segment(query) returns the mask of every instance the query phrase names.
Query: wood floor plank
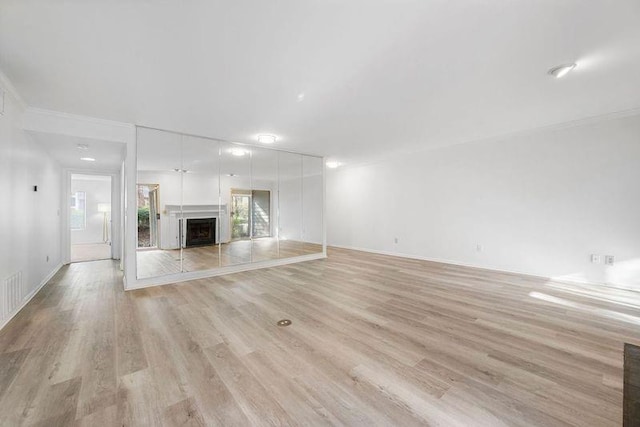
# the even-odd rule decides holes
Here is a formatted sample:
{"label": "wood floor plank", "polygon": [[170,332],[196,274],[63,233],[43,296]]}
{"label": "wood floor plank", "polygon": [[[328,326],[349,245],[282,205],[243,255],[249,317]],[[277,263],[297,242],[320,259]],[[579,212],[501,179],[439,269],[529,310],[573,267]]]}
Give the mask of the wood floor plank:
{"label": "wood floor plank", "polygon": [[[83,426],[273,425],[618,426],[623,420],[623,343],[640,344],[640,292],[595,285],[564,283],[541,278],[332,248],[328,259],[265,269],[124,293],[121,274],[112,260],[66,265],[0,333],[0,425]],[[292,319],[291,326],[278,327],[277,320]],[[189,266],[201,261],[193,256]]]}

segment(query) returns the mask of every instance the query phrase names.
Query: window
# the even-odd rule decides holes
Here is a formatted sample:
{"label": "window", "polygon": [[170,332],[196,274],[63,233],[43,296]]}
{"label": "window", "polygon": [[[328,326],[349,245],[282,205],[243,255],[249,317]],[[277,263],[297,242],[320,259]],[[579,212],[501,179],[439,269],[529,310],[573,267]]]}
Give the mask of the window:
{"label": "window", "polygon": [[231,234],[232,240],[254,238],[267,237],[271,236],[270,207],[270,191],[266,190],[252,190],[232,189],[231,209]]}
{"label": "window", "polygon": [[86,227],[86,193],[80,191],[72,194],[70,204],[70,226],[71,230],[84,230]]}

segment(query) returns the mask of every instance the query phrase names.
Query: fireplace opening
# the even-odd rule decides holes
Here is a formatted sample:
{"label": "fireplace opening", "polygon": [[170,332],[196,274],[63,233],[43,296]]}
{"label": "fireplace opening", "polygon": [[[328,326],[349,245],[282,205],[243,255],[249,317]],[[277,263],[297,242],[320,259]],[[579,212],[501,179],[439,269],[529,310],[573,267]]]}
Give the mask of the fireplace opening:
{"label": "fireplace opening", "polygon": [[188,247],[199,246],[214,245],[216,240],[216,218],[199,218],[195,219],[186,219],[186,228],[185,232],[186,236],[185,246]]}

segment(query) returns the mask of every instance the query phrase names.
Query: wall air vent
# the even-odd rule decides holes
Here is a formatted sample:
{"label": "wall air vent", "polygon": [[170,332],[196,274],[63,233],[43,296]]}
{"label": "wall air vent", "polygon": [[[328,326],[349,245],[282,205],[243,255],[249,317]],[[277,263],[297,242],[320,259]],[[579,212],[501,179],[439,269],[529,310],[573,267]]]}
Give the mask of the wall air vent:
{"label": "wall air vent", "polygon": [[25,296],[25,291],[22,276],[22,272],[18,272],[6,278],[2,284],[2,288],[0,292],[0,298],[2,303],[0,308],[2,312],[0,313],[2,320],[6,319],[14,313],[20,306]]}

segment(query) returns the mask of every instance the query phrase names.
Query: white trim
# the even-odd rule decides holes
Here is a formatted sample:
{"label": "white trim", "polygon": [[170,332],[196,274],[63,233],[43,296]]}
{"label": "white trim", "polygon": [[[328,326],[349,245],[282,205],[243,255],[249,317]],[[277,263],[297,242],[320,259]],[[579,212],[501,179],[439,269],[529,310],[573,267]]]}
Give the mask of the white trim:
{"label": "white trim", "polygon": [[110,259],[122,260],[121,245],[121,241],[125,238],[121,233],[121,224],[123,220],[120,207],[121,199],[120,172],[107,169],[103,170],[87,170],[71,168],[62,168],[62,186],[61,227],[62,231],[61,246],[61,260],[64,265],[71,264],[71,238],[69,196],[70,198],[72,182],[71,177],[75,174],[89,175],[110,176],[111,185],[110,183],[111,204],[112,208],[110,230],[111,239],[110,252]]}
{"label": "white trim", "polygon": [[[14,98],[15,100],[23,110],[27,108],[27,104],[26,103],[16,88],[8,77],[0,69],[0,89],[4,90],[5,94],[8,94]],[[5,101],[5,108],[6,106],[6,99]]]}
{"label": "white trim", "polygon": [[336,171],[367,166],[376,164],[389,162],[407,155],[429,152],[433,150],[444,149],[472,143],[485,143],[496,142],[505,139],[527,136],[546,131],[554,131],[568,129],[575,127],[582,126],[618,119],[640,115],[640,107],[634,107],[634,108],[585,117],[577,119],[546,124],[534,127],[500,133],[484,137],[461,140],[456,142],[437,144],[430,146],[400,152],[396,152],[367,161],[346,164],[335,170]]}
{"label": "white trim", "polygon": [[123,244],[124,252],[122,255],[123,262],[124,276],[129,279],[124,281],[126,290],[126,283],[136,283],[137,271],[137,259],[136,255],[137,247],[137,172],[137,128],[135,125],[130,131],[128,142],[125,148],[126,152],[124,162],[124,188],[122,212],[123,212],[122,222],[124,226]]}
{"label": "white trim", "polygon": [[60,262],[43,280],[23,301],[20,306],[11,313],[8,318],[4,320],[0,326],[1,331],[32,299],[53,277],[60,269],[64,265]]}
{"label": "white trim", "polygon": [[281,266],[306,261],[321,259],[325,259],[326,255],[322,253],[318,253],[289,258],[251,263],[241,264],[214,269],[182,273],[177,273],[158,277],[139,279],[132,281],[124,280],[125,291],[165,285],[201,279],[223,275],[266,268]]}
{"label": "white trim", "polygon": [[326,204],[327,199],[326,195],[327,191],[326,176],[327,178],[326,169],[326,157],[321,157],[322,165],[322,241],[323,253],[326,258],[327,254],[327,213]]}
{"label": "white trim", "polygon": [[65,135],[82,138],[97,140],[106,142],[129,143],[131,138],[131,130],[135,126],[132,124],[101,119],[29,107],[24,112],[22,119],[22,129],[26,131],[36,132],[50,134]]}
{"label": "white trim", "polygon": [[[87,116],[80,115],[34,107],[28,107],[27,110],[32,113],[45,116],[62,119],[72,120],[105,126],[121,127],[125,129],[129,129],[134,126],[133,124]],[[127,141],[123,139],[122,143],[126,143]]]}
{"label": "white trim", "polygon": [[527,276],[550,281],[558,282],[593,285],[603,286],[631,291],[640,292],[639,289],[619,284],[606,282],[594,282],[577,278],[554,278],[538,273],[528,271],[512,270],[483,265],[467,263],[437,258],[426,257],[418,255],[401,253],[397,252],[384,251],[355,247],[339,245],[329,245],[329,248],[336,248],[363,252],[381,255],[432,262],[450,265],[477,269],[505,273]]}

